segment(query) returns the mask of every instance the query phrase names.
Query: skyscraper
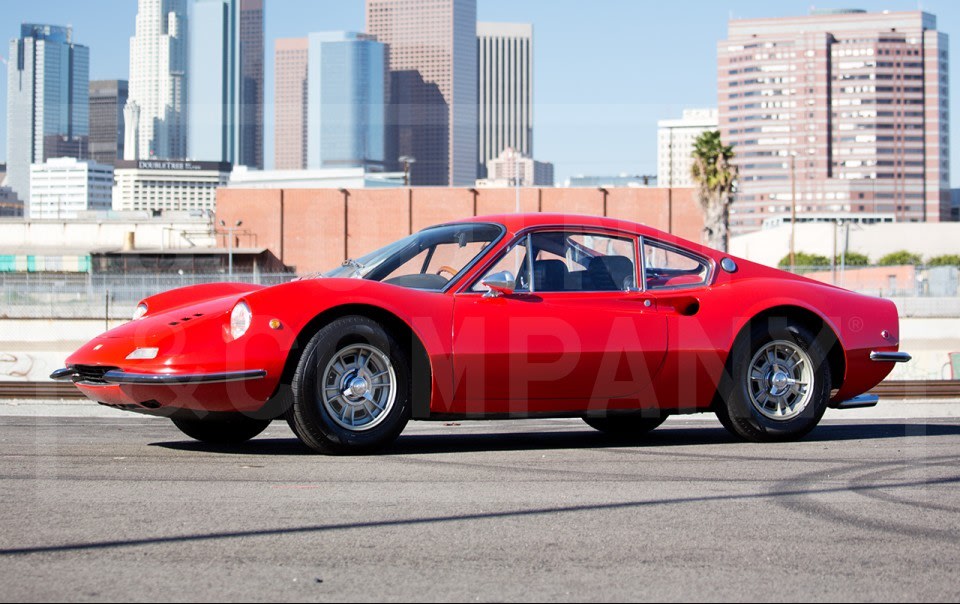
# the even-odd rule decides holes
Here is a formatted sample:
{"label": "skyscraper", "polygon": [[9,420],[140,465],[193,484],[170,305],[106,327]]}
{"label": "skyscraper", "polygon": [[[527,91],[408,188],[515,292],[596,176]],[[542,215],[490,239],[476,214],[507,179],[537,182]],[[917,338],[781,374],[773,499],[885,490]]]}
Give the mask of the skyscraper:
{"label": "skyscraper", "polygon": [[691,187],[696,186],[691,176],[692,156],[696,139],[705,131],[716,131],[718,127],[718,117],[717,109],[683,109],[682,119],[658,120],[658,161],[657,184],[662,187]]}
{"label": "skyscraper", "polygon": [[941,221],[949,214],[947,35],[937,31],[936,17],[920,11],[871,13],[863,11],[814,11],[810,16],[730,21],[728,39],[719,43],[719,120],[723,141],[733,145],[740,174],[737,196],[731,210],[731,232],[759,229],[764,219],[789,216],[795,204],[798,220],[841,218],[849,214],[877,214],[903,221]]}
{"label": "skyscraper", "polygon": [[385,158],[385,89],[386,46],[368,35],[349,32],[325,32],[309,34],[307,122],[307,168],[340,168],[361,167],[371,170],[382,170]]}
{"label": "skyscraper", "polygon": [[221,161],[258,168],[263,168],[263,0],[192,0],[189,15],[190,20],[187,67],[188,83],[187,156],[205,161]]}
{"label": "skyscraper", "polygon": [[260,169],[264,168],[264,66],[265,56],[264,33],[265,28],[264,13],[264,0],[240,0],[240,24],[239,45],[240,67],[240,130],[239,157],[236,163]]}
{"label": "skyscraper", "polygon": [[417,162],[412,165],[411,183],[415,185],[473,185],[477,170],[477,75],[476,0],[366,0],[366,30],[379,41],[389,45],[389,67],[388,160],[396,167],[399,156],[413,157]]}
{"label": "skyscraper", "polygon": [[128,82],[124,80],[99,80],[90,82],[89,88],[90,108],[90,130],[88,150],[90,158],[101,164],[114,165],[118,159],[122,159],[124,146],[123,109],[128,98]]}
{"label": "skyscraper", "polygon": [[275,106],[274,143],[274,167],[278,170],[303,169],[307,167],[307,83],[309,42],[307,38],[289,38],[275,40],[274,69],[275,79],[274,108]]}
{"label": "skyscraper", "polygon": [[7,131],[7,183],[25,203],[25,211],[29,210],[29,191],[30,165],[66,154],[82,157],[86,151],[89,123],[88,85],[89,81],[89,48],[72,42],[72,30],[68,27],[37,24],[22,24],[20,37],[11,41],[8,66]]}
{"label": "skyscraper", "polygon": [[[186,0],[138,0],[135,34],[130,40],[130,73],[128,102],[132,109],[124,111],[126,140],[135,139],[137,144],[125,144],[124,159],[154,158],[165,159],[186,157],[186,67],[187,25]],[[139,116],[134,123],[125,118]]]}
{"label": "skyscraper", "polygon": [[487,178],[487,163],[496,158],[507,148],[520,151],[521,156],[533,157],[533,57],[532,24],[490,23],[479,22],[477,26],[477,36],[479,72],[478,77],[479,104],[478,111],[478,178]]}

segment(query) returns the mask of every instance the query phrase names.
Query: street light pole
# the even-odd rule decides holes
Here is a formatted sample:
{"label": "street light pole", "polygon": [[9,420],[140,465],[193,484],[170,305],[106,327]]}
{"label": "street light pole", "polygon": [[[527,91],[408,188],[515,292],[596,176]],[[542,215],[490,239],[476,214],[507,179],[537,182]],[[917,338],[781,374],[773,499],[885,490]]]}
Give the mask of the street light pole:
{"label": "street light pole", "polygon": [[410,165],[416,162],[415,158],[411,156],[403,155],[398,158],[398,161],[403,164],[404,177],[404,181],[403,183],[405,187],[409,186],[410,180],[409,176],[410,174]]}
{"label": "street light pole", "polygon": [[220,220],[220,224],[222,228],[227,231],[229,239],[228,244],[228,274],[232,279],[233,273],[233,244],[234,234],[242,224],[242,220],[237,220],[236,225],[232,227],[227,227],[224,220]]}

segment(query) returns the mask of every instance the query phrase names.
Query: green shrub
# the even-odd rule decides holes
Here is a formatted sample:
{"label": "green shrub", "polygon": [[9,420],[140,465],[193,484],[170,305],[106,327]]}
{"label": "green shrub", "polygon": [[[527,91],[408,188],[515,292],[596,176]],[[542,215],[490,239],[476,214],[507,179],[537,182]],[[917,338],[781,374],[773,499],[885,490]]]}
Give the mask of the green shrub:
{"label": "green shrub", "polygon": [[880,258],[878,264],[884,266],[914,265],[923,263],[920,255],[903,250],[897,250],[899,251],[892,252]]}
{"label": "green shrub", "polygon": [[[826,267],[830,266],[830,261],[828,257],[820,255],[803,252],[796,252],[794,265],[798,267]],[[788,254],[779,261],[778,266],[781,268],[789,268],[790,264],[790,256]]]}
{"label": "green shrub", "polygon": [[926,265],[931,267],[942,266],[960,266],[960,255],[954,254],[943,254],[945,255],[934,256],[927,260]]}
{"label": "green shrub", "polygon": [[[845,266],[870,266],[870,261],[867,255],[857,252],[847,252],[843,260]],[[841,256],[837,255],[835,262],[838,267],[841,263]]]}

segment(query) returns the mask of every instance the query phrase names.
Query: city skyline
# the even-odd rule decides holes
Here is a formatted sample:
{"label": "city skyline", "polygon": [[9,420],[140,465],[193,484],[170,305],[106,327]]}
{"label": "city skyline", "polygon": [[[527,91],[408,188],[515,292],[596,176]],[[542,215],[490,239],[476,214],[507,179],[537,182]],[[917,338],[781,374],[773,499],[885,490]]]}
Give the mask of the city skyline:
{"label": "city skyline", "polygon": [[[620,173],[651,173],[656,171],[656,121],[678,117],[684,108],[716,105],[716,43],[725,37],[728,19],[807,15],[810,4],[798,0],[771,5],[755,1],[736,1],[719,6],[708,2],[697,6],[698,22],[689,21],[690,4],[666,6],[604,1],[586,9],[576,2],[512,3],[502,0],[478,0],[477,21],[531,22],[537,33],[535,91],[535,144],[537,158],[555,163],[558,182],[577,174]],[[120,0],[99,2],[100,11],[83,11],[84,6],[60,0],[49,0],[29,6],[10,5],[2,31],[14,38],[21,21],[72,24],[77,38],[91,42],[91,79],[127,79],[129,55],[128,40],[132,33],[137,4]],[[266,2],[266,32],[264,46],[269,52],[277,38],[305,36],[308,32],[335,29],[363,31],[364,1],[336,2]],[[949,50],[955,50],[959,33],[951,31],[950,24],[960,21],[960,6],[942,0],[925,2],[921,9],[936,15],[943,31],[954,34]],[[264,157],[269,168],[273,162],[273,65],[267,56]],[[898,11],[917,10],[916,2],[831,2],[828,6]],[[960,180],[960,153],[951,154],[952,187]],[[682,24],[681,35],[675,27],[641,28],[642,23]],[[952,120],[951,139],[960,141],[960,120]],[[951,61],[950,74],[957,81],[959,61]],[[960,94],[950,99],[950,110],[958,109]],[[0,149],[0,163],[9,158],[9,149]],[[0,92],[5,100],[5,77]],[[662,52],[669,43],[671,52]]]}

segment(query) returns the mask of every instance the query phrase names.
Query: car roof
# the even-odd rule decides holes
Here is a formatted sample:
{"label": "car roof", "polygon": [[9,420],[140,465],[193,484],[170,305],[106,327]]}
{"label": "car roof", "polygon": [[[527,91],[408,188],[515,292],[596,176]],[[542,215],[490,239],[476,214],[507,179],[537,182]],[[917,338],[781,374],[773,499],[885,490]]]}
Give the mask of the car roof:
{"label": "car roof", "polygon": [[[672,241],[681,242],[680,238],[660,230],[636,222],[600,216],[558,213],[512,213],[470,217],[452,222],[472,222],[495,223],[503,225],[509,233],[514,233],[527,228],[543,226],[572,226],[595,227],[629,232]],[[684,242],[695,247],[701,247],[691,242]]]}

